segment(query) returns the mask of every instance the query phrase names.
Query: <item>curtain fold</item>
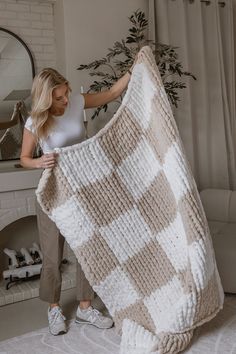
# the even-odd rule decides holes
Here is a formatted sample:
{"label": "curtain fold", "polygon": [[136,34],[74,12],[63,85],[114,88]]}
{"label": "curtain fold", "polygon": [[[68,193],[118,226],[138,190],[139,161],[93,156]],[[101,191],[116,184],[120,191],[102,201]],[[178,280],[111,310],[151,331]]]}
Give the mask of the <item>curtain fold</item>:
{"label": "curtain fold", "polygon": [[212,0],[208,6],[199,0],[192,2],[185,0],[149,0],[149,38],[157,42],[174,45],[178,47],[179,58],[185,70],[189,71],[197,77],[197,82],[190,78],[186,78],[187,89],[181,90],[179,107],[173,111],[197,185],[200,190],[208,188],[236,189],[236,128],[235,105],[235,78],[233,5],[232,0],[225,1],[225,6],[221,7],[217,0]]}

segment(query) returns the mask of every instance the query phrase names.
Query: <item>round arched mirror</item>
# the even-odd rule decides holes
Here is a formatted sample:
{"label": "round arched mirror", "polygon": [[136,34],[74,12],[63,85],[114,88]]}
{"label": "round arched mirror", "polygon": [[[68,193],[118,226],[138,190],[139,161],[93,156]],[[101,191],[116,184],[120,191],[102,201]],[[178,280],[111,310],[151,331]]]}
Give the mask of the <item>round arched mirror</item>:
{"label": "round arched mirror", "polygon": [[20,155],[22,136],[24,124],[30,108],[30,92],[33,78],[35,74],[35,69],[32,55],[29,49],[22,39],[14,33],[6,29],[0,27],[0,112],[0,160],[5,160],[18,159]]}

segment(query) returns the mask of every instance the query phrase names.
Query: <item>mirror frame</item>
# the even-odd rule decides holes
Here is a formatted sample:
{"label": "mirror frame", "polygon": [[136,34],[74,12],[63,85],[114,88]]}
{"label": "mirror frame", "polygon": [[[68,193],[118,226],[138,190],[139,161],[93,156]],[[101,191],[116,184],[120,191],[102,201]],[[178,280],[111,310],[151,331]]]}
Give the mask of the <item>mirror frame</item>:
{"label": "mirror frame", "polygon": [[[25,42],[19,36],[13,32],[12,31],[0,26],[0,31],[2,31],[8,34],[16,39],[25,49],[28,54],[30,61],[31,67],[32,79],[32,83],[36,73],[35,72],[35,68],[34,59],[32,54],[29,48]],[[13,159],[1,160],[0,159],[0,163],[5,162],[3,161],[17,160],[20,158],[11,158]],[[8,128],[7,126],[6,129]]]}
{"label": "mirror frame", "polygon": [[27,45],[18,35],[11,31],[2,27],[0,27],[0,31],[3,31],[13,36],[14,37],[23,45],[27,52],[29,56],[31,64],[32,75],[32,79],[34,78],[35,74],[35,69],[34,60],[31,52],[28,46]]}

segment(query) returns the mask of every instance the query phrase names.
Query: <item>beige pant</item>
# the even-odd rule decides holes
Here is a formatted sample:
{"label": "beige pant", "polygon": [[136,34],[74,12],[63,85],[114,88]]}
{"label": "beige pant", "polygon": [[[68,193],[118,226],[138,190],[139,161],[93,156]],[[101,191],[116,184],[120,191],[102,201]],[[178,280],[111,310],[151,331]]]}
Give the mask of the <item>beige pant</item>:
{"label": "beige pant", "polygon": [[[43,261],[40,279],[40,286],[39,295],[40,299],[49,303],[57,303],[60,299],[62,277],[60,268],[63,255],[64,237],[60,233],[54,222],[51,221],[47,215],[43,212],[38,203],[36,203],[38,228],[39,234],[39,239],[41,250],[43,254]],[[81,268],[80,264],[77,262],[77,300],[92,300],[94,297],[94,293]]]}

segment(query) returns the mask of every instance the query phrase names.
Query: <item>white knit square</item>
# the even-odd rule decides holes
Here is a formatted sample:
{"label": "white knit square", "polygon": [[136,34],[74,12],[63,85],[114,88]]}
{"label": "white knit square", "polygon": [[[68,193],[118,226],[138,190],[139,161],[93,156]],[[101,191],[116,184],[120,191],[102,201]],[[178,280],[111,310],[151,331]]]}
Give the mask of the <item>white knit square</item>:
{"label": "white knit square", "polygon": [[116,219],[109,225],[100,229],[101,234],[117,258],[121,263],[127,260],[143,248],[150,240],[153,237],[151,231],[136,206],[134,208],[126,212]]}
{"label": "white knit square", "polygon": [[182,329],[191,325],[193,321],[195,308],[196,308],[196,300],[193,294],[185,294],[182,288],[181,283],[175,275],[166,285],[156,290],[148,297],[144,299],[144,303],[147,308],[149,313],[152,318],[157,330],[157,334],[162,332],[177,332],[182,330]]}
{"label": "white knit square", "polygon": [[118,267],[108,275],[105,280],[98,285],[92,287],[106,305],[107,308],[110,314],[113,316],[115,312],[123,309],[134,303],[139,300],[139,296],[136,290],[135,290],[126,274],[124,273],[120,267]]}
{"label": "white knit square", "polygon": [[177,204],[182,196],[187,193],[188,190],[190,190],[189,173],[186,169],[186,164],[179,147],[177,143],[173,143],[168,150],[165,155],[163,167],[164,172],[176,199]]}
{"label": "white knit square", "polygon": [[112,164],[104,152],[97,140],[94,140],[92,144],[82,146],[80,149],[73,148],[73,153],[68,154],[64,153],[61,157],[59,156],[60,161],[60,165],[73,191],[75,191],[82,187],[99,180],[110,174],[113,168]]}
{"label": "white knit square", "polygon": [[215,270],[215,259],[212,248],[210,238],[206,235],[206,239],[200,239],[192,243],[189,247],[188,253],[191,266],[191,272],[196,286],[197,292],[203,289],[207,286],[208,282],[212,276],[212,275]]}
{"label": "white knit square", "polygon": [[150,185],[154,179],[158,174],[161,170],[161,166],[154,153],[151,147],[145,138],[142,138],[131,155],[128,156],[122,163],[117,170],[117,172],[127,188],[136,201]]}
{"label": "white knit square", "polygon": [[[187,265],[187,259],[188,249],[187,239],[184,227],[181,216],[178,212],[176,217],[172,223],[171,223],[164,229],[156,235],[156,239],[162,247],[176,271],[180,271],[186,269]],[[181,253],[181,257],[179,256]]]}
{"label": "white knit square", "polygon": [[[132,112],[134,117],[138,122],[141,127],[146,130],[148,128],[151,115],[152,108],[151,107],[153,98],[156,92],[157,94],[157,89],[151,79],[148,70],[144,64],[136,64],[133,70],[129,86],[125,95],[123,99],[122,104],[128,107],[128,109]],[[134,91],[135,89],[135,95]]]}
{"label": "white knit square", "polygon": [[55,222],[61,233],[66,239],[71,248],[74,249],[82,244],[87,241],[91,238],[94,232],[94,226],[89,218],[87,214],[82,207],[76,197],[73,196],[63,204],[56,208],[52,212],[52,218],[54,222]]}

